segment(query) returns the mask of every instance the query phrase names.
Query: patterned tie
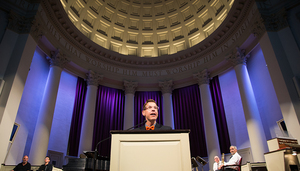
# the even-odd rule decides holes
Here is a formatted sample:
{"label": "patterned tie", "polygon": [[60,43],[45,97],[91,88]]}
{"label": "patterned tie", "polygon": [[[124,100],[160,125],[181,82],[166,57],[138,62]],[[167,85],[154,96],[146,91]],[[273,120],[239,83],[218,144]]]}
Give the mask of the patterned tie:
{"label": "patterned tie", "polygon": [[152,126],[148,127],[150,126],[146,126],[146,130],[154,130],[155,128],[153,124]]}

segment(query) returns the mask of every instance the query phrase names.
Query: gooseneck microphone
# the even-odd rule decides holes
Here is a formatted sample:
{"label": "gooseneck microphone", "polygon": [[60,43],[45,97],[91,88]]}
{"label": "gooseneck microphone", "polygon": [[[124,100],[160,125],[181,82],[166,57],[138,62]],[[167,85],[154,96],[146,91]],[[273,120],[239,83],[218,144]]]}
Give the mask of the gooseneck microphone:
{"label": "gooseneck microphone", "polygon": [[[108,137],[98,142],[95,147],[94,156],[94,162],[93,171],[95,171],[96,160],[98,155],[98,151],[97,148],[99,144],[110,139],[111,137],[112,136]],[[127,129],[125,130],[127,131],[132,129],[138,126],[145,124],[147,121],[148,120],[144,120],[144,121],[136,125],[134,125],[134,126]]]}

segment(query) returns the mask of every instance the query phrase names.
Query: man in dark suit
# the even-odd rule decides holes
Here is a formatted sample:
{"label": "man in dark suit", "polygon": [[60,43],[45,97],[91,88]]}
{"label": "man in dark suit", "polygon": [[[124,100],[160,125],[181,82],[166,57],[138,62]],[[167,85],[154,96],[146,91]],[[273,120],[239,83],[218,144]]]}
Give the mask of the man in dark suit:
{"label": "man in dark suit", "polygon": [[50,162],[50,157],[46,156],[45,159],[45,164],[41,165],[38,171],[52,171],[53,167],[53,166]]}
{"label": "man in dark suit", "polygon": [[152,99],[148,99],[143,106],[143,109],[142,113],[146,120],[146,124],[136,129],[143,130],[171,130],[173,129],[169,126],[165,126],[158,123],[156,121],[158,117],[158,113],[159,107],[157,105],[156,101]]}

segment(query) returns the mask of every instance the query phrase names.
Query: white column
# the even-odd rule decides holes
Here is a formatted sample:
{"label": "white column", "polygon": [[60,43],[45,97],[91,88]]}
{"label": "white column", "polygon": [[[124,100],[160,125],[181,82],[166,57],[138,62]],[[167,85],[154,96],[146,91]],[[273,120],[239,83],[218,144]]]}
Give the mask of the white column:
{"label": "white column", "polygon": [[198,84],[200,89],[201,101],[202,110],[203,112],[206,141],[207,149],[209,161],[209,166],[210,170],[213,170],[214,156],[221,156],[217,129],[216,124],[214,111],[212,101],[211,94],[209,86],[209,82],[210,78],[209,79],[209,74],[206,69],[201,72],[194,74],[194,78],[198,79]]}
{"label": "white column", "polygon": [[[294,85],[292,80],[293,76],[297,76],[296,74],[294,75],[295,71],[291,72],[293,68],[294,71],[296,69],[290,65],[291,62],[297,66],[297,58],[293,57],[299,53],[300,52],[295,52],[294,55],[286,54],[288,55],[282,55],[281,52],[287,52],[286,47],[281,47],[282,44],[277,44],[278,40],[277,38],[278,36],[280,41],[284,35],[279,35],[288,28],[283,29],[280,33],[272,32],[267,33],[262,36],[259,43],[263,52],[265,61],[268,65],[268,69],[280,107],[281,111],[283,117],[290,137],[295,138],[300,142],[300,136],[299,132],[300,128],[300,116],[297,112],[300,105],[297,105],[297,101],[299,104],[299,100],[294,99],[297,98],[296,85]],[[287,34],[284,42],[290,41],[289,46],[294,48],[294,40]],[[289,56],[289,62],[285,57]],[[297,77],[300,78],[300,75]],[[287,53],[291,53],[290,51]],[[294,59],[292,60],[290,58]]]}
{"label": "white column", "polygon": [[163,113],[164,125],[166,125],[172,127],[174,130],[174,118],[173,114],[172,97],[172,88],[173,84],[172,80],[168,80],[170,81],[159,82],[159,87],[160,85],[163,96]]}
{"label": "white column", "polygon": [[243,106],[244,113],[247,125],[248,133],[254,162],[263,162],[265,161],[264,157],[264,153],[268,151],[266,139],[259,112],[257,105],[252,87],[249,76],[246,66],[246,58],[249,56],[245,56],[244,51],[238,48],[237,49],[237,53],[227,59],[234,65],[236,75],[240,93]]}
{"label": "white column", "polygon": [[82,151],[87,151],[94,150],[93,148],[92,150],[93,132],[94,126],[95,112],[97,96],[97,91],[99,83],[99,81],[103,79],[103,76],[96,73],[90,70],[89,69],[89,73],[87,73],[87,91],[85,101],[83,117],[80,139],[78,151],[78,155],[79,155],[84,152]]}
{"label": "white column", "polygon": [[32,165],[39,165],[44,162],[44,158],[47,154],[47,152],[52,123],[54,112],[57,95],[63,65],[68,62],[67,58],[57,50],[57,51],[53,52],[51,58],[49,56],[50,64],[50,69],[45,88],[43,97],[41,103],[36,125],[34,133],[31,147],[30,152],[30,161]]}
{"label": "white column", "polygon": [[[0,46],[0,55],[1,53],[0,62],[0,79],[3,79],[5,82],[2,92],[0,96],[0,138],[1,136],[0,145],[0,163],[4,163],[11,133],[17,114],[25,84],[31,63],[34,53],[37,44],[31,36],[27,34],[17,34],[10,30],[6,30],[6,32]],[[12,40],[7,39],[11,35]]]}
{"label": "white column", "polygon": [[125,101],[124,118],[124,122],[123,129],[125,130],[133,126],[134,126],[134,95],[137,85],[138,87],[138,82],[124,81],[125,93]]}

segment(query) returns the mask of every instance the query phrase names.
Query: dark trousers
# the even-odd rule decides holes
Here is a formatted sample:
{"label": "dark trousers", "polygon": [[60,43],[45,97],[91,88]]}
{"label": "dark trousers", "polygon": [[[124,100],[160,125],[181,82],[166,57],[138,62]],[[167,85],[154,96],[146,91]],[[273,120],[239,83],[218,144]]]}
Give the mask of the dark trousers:
{"label": "dark trousers", "polygon": [[237,170],[230,168],[225,168],[224,171],[237,171]]}

